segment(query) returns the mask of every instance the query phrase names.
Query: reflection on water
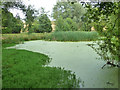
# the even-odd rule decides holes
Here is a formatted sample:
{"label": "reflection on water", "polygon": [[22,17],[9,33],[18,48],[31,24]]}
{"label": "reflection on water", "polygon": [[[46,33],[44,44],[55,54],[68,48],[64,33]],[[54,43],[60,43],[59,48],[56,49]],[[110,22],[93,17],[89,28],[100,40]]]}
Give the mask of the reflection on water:
{"label": "reflection on water", "polygon": [[52,66],[63,67],[67,70],[73,70],[71,71],[75,72],[76,76],[81,78],[84,82],[84,87],[87,88],[118,88],[118,69],[116,68],[111,68],[107,66],[103,69],[101,69],[101,65],[102,67],[105,63],[106,62],[102,60],[98,60],[95,58],[99,57],[94,50],[87,45],[88,44],[93,43],[91,42],[66,42],[48,41],[37,40],[35,41],[30,41],[26,42],[23,44],[16,45],[15,48],[20,49],[25,49],[30,51],[42,53],[48,55],[52,60],[48,66]]}

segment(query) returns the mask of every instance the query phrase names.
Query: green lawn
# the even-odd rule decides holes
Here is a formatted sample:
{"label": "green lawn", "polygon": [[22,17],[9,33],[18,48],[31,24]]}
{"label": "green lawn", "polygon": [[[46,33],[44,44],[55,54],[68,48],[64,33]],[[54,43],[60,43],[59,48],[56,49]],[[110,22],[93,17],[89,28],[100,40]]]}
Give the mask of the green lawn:
{"label": "green lawn", "polygon": [[43,54],[38,53],[24,50],[9,49],[5,49],[4,47],[9,46],[11,46],[11,44],[7,45],[5,44],[3,45],[2,54],[2,82],[3,88],[70,88],[79,87],[79,84],[80,80],[76,79],[76,78],[75,74],[72,74],[71,71],[67,71],[58,67],[45,67],[43,66],[49,63],[51,59],[47,56]]}

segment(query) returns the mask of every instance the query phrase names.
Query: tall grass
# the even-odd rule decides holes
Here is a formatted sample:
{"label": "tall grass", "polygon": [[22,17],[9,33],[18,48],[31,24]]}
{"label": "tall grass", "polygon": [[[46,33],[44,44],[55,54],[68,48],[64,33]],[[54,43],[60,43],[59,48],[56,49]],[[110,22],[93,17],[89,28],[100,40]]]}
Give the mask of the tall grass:
{"label": "tall grass", "polygon": [[47,40],[51,40],[62,41],[88,41],[97,40],[99,35],[98,34],[97,32],[92,32],[78,31],[69,31],[63,32],[65,31],[58,31],[60,32],[56,31],[58,32],[54,32],[50,35],[46,37]]}
{"label": "tall grass", "polygon": [[2,41],[3,45],[5,43],[10,43],[8,44],[13,43],[11,44],[16,43],[14,44],[18,43],[21,43],[25,41],[36,40],[43,40],[58,41],[88,41],[97,40],[99,36],[97,32],[92,32],[78,31],[55,31],[57,32],[49,33],[35,33],[29,34],[25,33],[21,34],[2,34]]}
{"label": "tall grass", "polygon": [[3,45],[5,43],[10,43],[8,44],[13,43],[20,43],[26,41],[34,40],[38,40],[45,39],[46,34],[48,37],[49,33],[34,33],[30,34],[24,33],[22,34],[3,34],[2,37],[2,41]]}

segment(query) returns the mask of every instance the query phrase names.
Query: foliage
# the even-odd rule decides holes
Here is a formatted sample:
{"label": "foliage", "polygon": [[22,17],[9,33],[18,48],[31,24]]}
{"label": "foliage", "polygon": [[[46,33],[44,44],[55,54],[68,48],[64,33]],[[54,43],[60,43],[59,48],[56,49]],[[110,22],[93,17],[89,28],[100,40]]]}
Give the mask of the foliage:
{"label": "foliage", "polygon": [[3,8],[2,10],[2,33],[20,33],[21,29],[23,28],[23,24],[19,17],[14,17],[13,14],[6,10],[6,12]]}
{"label": "foliage", "polygon": [[42,33],[45,32],[51,32],[52,31],[51,22],[47,15],[46,14],[42,14],[41,16],[40,14],[39,23],[39,31],[35,31],[38,32]]}
{"label": "foliage", "polygon": [[37,33],[39,30],[39,21],[37,20],[39,20],[37,16],[34,20],[34,22],[32,24],[32,28],[33,32]]}
{"label": "foliage", "polygon": [[[3,16],[2,14],[3,18],[3,20],[2,18],[4,26],[3,29],[4,27],[3,33],[16,33],[20,32],[20,29],[23,29],[20,24],[23,22],[19,19],[17,17],[17,20],[15,20],[15,17],[13,17],[12,13],[10,13],[9,9],[18,9],[22,10],[26,17],[25,19],[26,23],[25,23],[27,27],[26,26],[25,31],[27,29],[29,32],[30,34],[32,31],[32,22],[33,22],[36,15],[34,14],[37,12],[30,4],[27,8],[22,2],[17,2],[16,0],[13,2],[2,2],[3,7],[2,5]],[[19,22],[17,21],[19,20]],[[14,25],[16,26],[13,26]]]}
{"label": "foliage", "polygon": [[[93,27],[94,26],[92,21],[92,23],[90,22],[88,17],[88,13],[85,14],[85,15],[81,17],[82,24],[80,29],[83,31],[91,31],[91,27]],[[94,23],[95,23],[95,22],[94,21]]]}
{"label": "foliage", "polygon": [[99,36],[97,32],[91,32],[77,31],[56,31],[58,32],[54,32],[48,36],[46,36],[46,40],[50,40],[63,41],[90,41],[97,40]]}
{"label": "foliage", "polygon": [[77,31],[78,29],[78,27],[76,23],[70,18],[63,19],[61,16],[56,22],[56,31]]}
{"label": "foliage", "polygon": [[82,22],[81,27],[78,29],[81,31],[91,31],[91,27],[93,27],[91,23],[86,22]]}
{"label": "foliage", "polygon": [[2,8],[8,11],[10,10],[8,9],[14,8],[19,9],[23,11],[25,10],[25,6],[20,0],[19,2],[16,0],[13,1],[15,2],[5,2],[7,1],[3,2],[5,1],[1,2],[2,6]]}
{"label": "foliage", "polygon": [[56,2],[58,3],[54,6],[53,11],[53,17],[56,21],[61,17],[64,19],[69,18],[73,20],[75,23],[76,21],[76,23],[80,29],[81,25],[80,23],[83,21],[81,21],[81,17],[85,14],[86,10],[85,12],[85,7],[84,9],[80,3],[77,3],[73,4],[66,2]]}
{"label": "foliage", "polygon": [[13,8],[19,9],[23,11],[24,11],[25,7],[25,5],[21,2],[13,1],[15,2],[1,2],[2,6],[2,33],[20,33],[20,31],[23,27],[23,25],[22,21],[21,21],[19,16],[15,17],[13,15],[9,10],[10,9],[15,9]]}
{"label": "foliage", "polygon": [[78,22],[79,22],[80,17],[85,13],[85,11],[81,4],[77,3],[76,4],[72,4],[65,2],[56,2],[58,3],[54,6],[53,11],[53,15],[54,19],[56,19],[57,20],[60,16],[64,18],[62,19],[68,18],[75,19],[77,23]]}
{"label": "foliage", "polygon": [[35,33],[41,33],[48,32],[48,33],[52,31],[51,22],[47,14],[47,12],[45,12],[44,8],[41,8],[41,14],[37,17],[35,19],[33,23],[32,29],[33,28]]}
{"label": "foliage", "polygon": [[35,16],[35,12],[37,12],[30,4],[27,8],[27,10],[26,8],[24,12],[26,17],[26,19],[25,17],[26,25],[28,27],[26,27],[29,33],[33,32],[32,31],[32,24],[36,15]]}
{"label": "foliage", "polygon": [[[101,38],[98,43],[98,48],[91,46],[98,52],[102,59],[107,60],[118,60],[116,61],[120,60],[120,51],[119,53],[120,49],[120,32],[118,24],[119,22],[119,10],[118,8],[119,2],[99,2],[98,4],[94,4],[93,7],[91,5],[87,4],[86,6],[88,9],[88,13],[87,13],[89,17],[88,17],[90,21],[92,21],[96,22],[95,26],[96,30],[100,33],[99,34],[103,36],[105,38]],[[103,30],[103,27],[106,27],[106,30]],[[92,16],[89,16],[90,15]]]}

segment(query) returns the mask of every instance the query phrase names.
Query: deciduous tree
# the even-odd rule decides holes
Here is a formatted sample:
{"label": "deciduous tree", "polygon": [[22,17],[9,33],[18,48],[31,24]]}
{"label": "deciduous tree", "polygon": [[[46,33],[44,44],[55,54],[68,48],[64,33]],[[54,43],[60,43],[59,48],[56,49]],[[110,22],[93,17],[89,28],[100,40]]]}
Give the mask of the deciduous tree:
{"label": "deciduous tree", "polygon": [[[97,2],[99,3],[95,4],[92,6],[88,4],[86,4],[86,6],[88,9],[88,14],[87,12],[88,15],[89,20],[96,22],[95,27],[96,29],[103,38],[100,39],[97,44],[98,44],[99,47],[97,48],[93,46],[92,47],[101,57],[103,59],[109,61],[107,60],[112,61],[120,61],[120,27],[119,29],[120,13],[119,9],[120,7],[120,2]],[[103,27],[106,27],[106,30],[103,30]],[[90,17],[89,14],[90,15],[91,15]]]}

